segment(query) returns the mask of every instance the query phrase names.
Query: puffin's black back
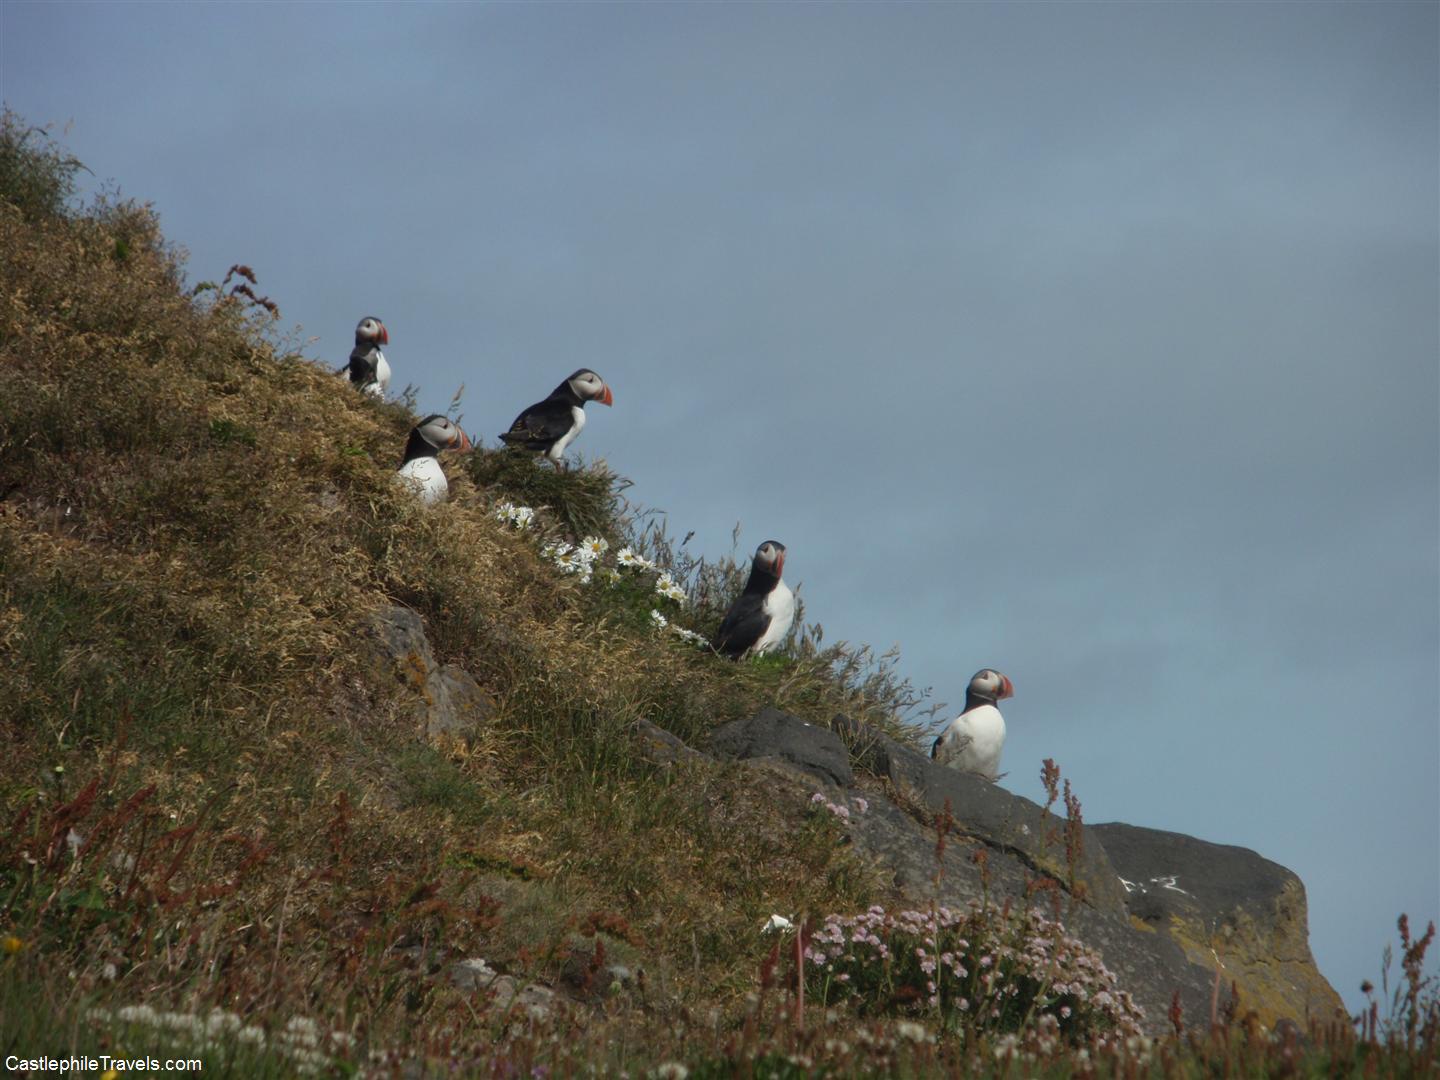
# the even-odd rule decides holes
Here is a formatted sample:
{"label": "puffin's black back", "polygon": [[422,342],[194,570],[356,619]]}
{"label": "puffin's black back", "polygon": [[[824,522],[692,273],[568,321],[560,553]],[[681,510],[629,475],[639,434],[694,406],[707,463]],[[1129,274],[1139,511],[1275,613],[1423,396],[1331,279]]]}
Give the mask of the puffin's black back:
{"label": "puffin's black back", "polygon": [[780,576],[761,564],[757,558],[753,563],[751,573],[744,590],[732,605],[722,622],[715,639],[715,649],[725,655],[738,658],[757,643],[769,627],[770,618],[764,611],[764,601],[780,580]]}
{"label": "puffin's black back", "polygon": [[558,393],[525,409],[514,421],[508,431],[500,435],[501,440],[512,445],[520,445],[531,450],[546,451],[575,425],[571,402],[562,397]]}
{"label": "puffin's black back", "polygon": [[573,389],[570,381],[587,371],[583,367],[575,372],[555,388],[547,398],[528,407],[517,416],[508,430],[499,437],[508,444],[521,446],[534,451],[547,451],[574,426],[573,407],[584,407],[585,402]]}
{"label": "puffin's black back", "polygon": [[350,356],[348,365],[350,382],[363,386],[378,380],[378,363],[376,357],[379,351],[378,347],[371,343],[358,340]]}

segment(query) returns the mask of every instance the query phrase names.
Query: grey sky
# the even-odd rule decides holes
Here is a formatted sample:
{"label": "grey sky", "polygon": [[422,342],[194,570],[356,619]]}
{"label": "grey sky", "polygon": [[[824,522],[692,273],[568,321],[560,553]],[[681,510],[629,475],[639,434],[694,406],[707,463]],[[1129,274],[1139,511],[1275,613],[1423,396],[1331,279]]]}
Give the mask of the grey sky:
{"label": "grey sky", "polygon": [[190,248],[192,279],[244,260],[326,361],[344,361],[356,319],[373,311],[388,323],[396,385],[418,384],[422,408],[443,409],[462,381],[466,429],[487,439],[577,365],[593,366],[615,387],[615,409],[594,410],[576,451],[606,458],[705,553],[724,554],[738,519],[745,551],[772,535],[789,545],[788,574],[831,639],[902,645],[904,673],[954,703],[974,669],[992,664],[1014,679],[1005,785],[1034,798],[1047,755],[1072,777],[1089,821],[1118,819],[1251,847],[1300,873],[1309,888],[1312,942],[1322,968],[1353,1007],[1401,910],[1421,925],[1440,914],[1440,588],[1439,235],[1440,8],[1433,4],[187,5],[6,2],[0,9],[0,90],[30,122],[74,122],[65,141],[97,174],[156,204],[170,238]]}

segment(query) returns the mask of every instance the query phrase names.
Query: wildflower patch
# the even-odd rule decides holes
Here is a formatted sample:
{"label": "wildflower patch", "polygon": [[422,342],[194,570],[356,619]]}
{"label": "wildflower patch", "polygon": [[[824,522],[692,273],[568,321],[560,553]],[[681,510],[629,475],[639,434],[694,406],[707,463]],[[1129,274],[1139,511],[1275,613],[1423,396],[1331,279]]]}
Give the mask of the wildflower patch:
{"label": "wildflower patch", "polygon": [[1077,1044],[1099,1033],[1138,1034],[1143,1014],[1094,951],[1066,933],[1062,925],[1035,911],[1011,912],[974,905],[961,913],[947,908],[890,912],[877,905],[855,916],[830,915],[813,935],[805,951],[807,982],[820,1001],[830,1004],[849,1002],[863,1014],[894,1012],[933,1016],[945,1027],[1013,1033],[1049,1016],[1062,1037]]}

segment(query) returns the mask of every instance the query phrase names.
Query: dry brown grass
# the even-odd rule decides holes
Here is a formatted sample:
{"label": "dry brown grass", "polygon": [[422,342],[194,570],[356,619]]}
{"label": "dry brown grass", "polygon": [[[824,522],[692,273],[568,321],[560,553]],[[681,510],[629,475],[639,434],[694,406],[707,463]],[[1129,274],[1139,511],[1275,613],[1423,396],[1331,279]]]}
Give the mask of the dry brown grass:
{"label": "dry brown grass", "polygon": [[[793,805],[772,798],[743,770],[656,766],[635,751],[631,728],[644,718],[690,739],[773,702],[825,723],[837,707],[884,708],[809,659],[735,666],[629,621],[539,558],[534,541],[493,519],[492,500],[525,495],[526,465],[513,458],[452,468],[451,503],[426,510],[394,487],[391,477],[413,413],[357,395],[340,377],[278,347],[273,311],[227,289],[185,290],[179,262],[145,207],[111,202],[81,212],[34,214],[0,203],[0,666],[0,730],[9,766],[0,779],[2,931],[23,940],[37,979],[74,967],[77,980],[49,982],[60,1006],[80,995],[323,1016],[335,1026],[406,1030],[457,1000],[398,947],[419,943],[452,957],[476,953],[524,975],[553,979],[586,920],[634,932],[626,947],[651,974],[664,1009],[686,1001],[732,1006],[752,983],[759,922],[769,913],[861,902],[873,884]],[[496,718],[468,747],[430,748],[412,727],[397,684],[354,647],[375,607],[397,600],[424,614],[438,656],[466,667],[500,702]],[[600,507],[617,542],[626,532],[609,475],[578,471],[546,491],[554,529],[586,527]],[[105,858],[74,854],[52,835],[62,817],[81,836],[109,830]]]}

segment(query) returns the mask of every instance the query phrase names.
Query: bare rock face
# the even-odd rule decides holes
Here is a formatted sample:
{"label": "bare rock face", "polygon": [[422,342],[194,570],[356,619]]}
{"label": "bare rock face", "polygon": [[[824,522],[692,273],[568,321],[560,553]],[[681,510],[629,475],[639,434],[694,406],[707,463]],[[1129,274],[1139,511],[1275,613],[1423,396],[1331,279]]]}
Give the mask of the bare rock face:
{"label": "bare rock face", "polygon": [[893,789],[934,816],[948,811],[961,833],[974,838],[1034,875],[1045,875],[1069,886],[1073,861],[1076,891],[1095,909],[1111,913],[1124,913],[1124,890],[1101,845],[1069,843],[1074,850],[1069,853],[1062,819],[982,778],[933,763],[927,756],[839,715],[832,723],[850,744],[857,762],[870,773],[889,781]]}
{"label": "bare rock face", "polygon": [[[980,899],[1022,901],[1039,879],[1054,881],[1049,900],[1069,932],[1097,950],[1146,1014],[1148,1029],[1166,1031],[1171,1001],[1178,994],[1186,1024],[1207,1024],[1216,991],[1215,964],[1208,951],[1217,934],[1226,942],[1221,1002],[1235,981],[1242,1013],[1255,1008],[1263,1022],[1330,1016],[1341,1002],[1315,967],[1306,943],[1303,888],[1293,874],[1250,853],[1168,833],[1117,825],[1066,830],[1064,820],[988,781],[934,764],[924,755],[841,715],[827,731],[768,708],[756,717],[717,728],[709,748],[719,757],[749,761],[792,778],[788,787],[801,792],[822,785],[839,801],[864,795],[869,809],[852,815],[847,826],[851,843],[893,883],[895,903],[924,908],[933,903],[956,908]],[[1182,904],[1150,877],[1203,875],[1208,883]],[[938,844],[941,819],[948,820],[945,844]],[[842,767],[836,750],[849,749]]]}
{"label": "bare rock face", "polygon": [[468,672],[457,665],[437,663],[420,614],[402,605],[388,605],[374,612],[366,633],[367,644],[381,666],[391,669],[399,680],[413,691],[416,722],[427,738],[432,740],[445,736],[464,740],[495,713],[496,703]]}
{"label": "bare rock face", "polygon": [[816,727],[768,706],[753,718],[724,725],[711,734],[710,747],[720,757],[735,759],[774,759],[829,784],[847,787],[855,782],[846,747],[834,733],[824,728]]}
{"label": "bare rock face", "polygon": [[1273,1026],[1279,1020],[1329,1019],[1344,1008],[1342,1000],[1317,969],[1308,945],[1307,905],[1303,883],[1290,871],[1242,847],[1215,844],[1180,834],[1112,822],[1088,830],[1102,841],[1122,878],[1128,909],[1133,918],[1175,942],[1192,961],[1219,973],[1225,993],[1233,982],[1240,994],[1239,1011],[1256,1011],[1262,1022]]}

